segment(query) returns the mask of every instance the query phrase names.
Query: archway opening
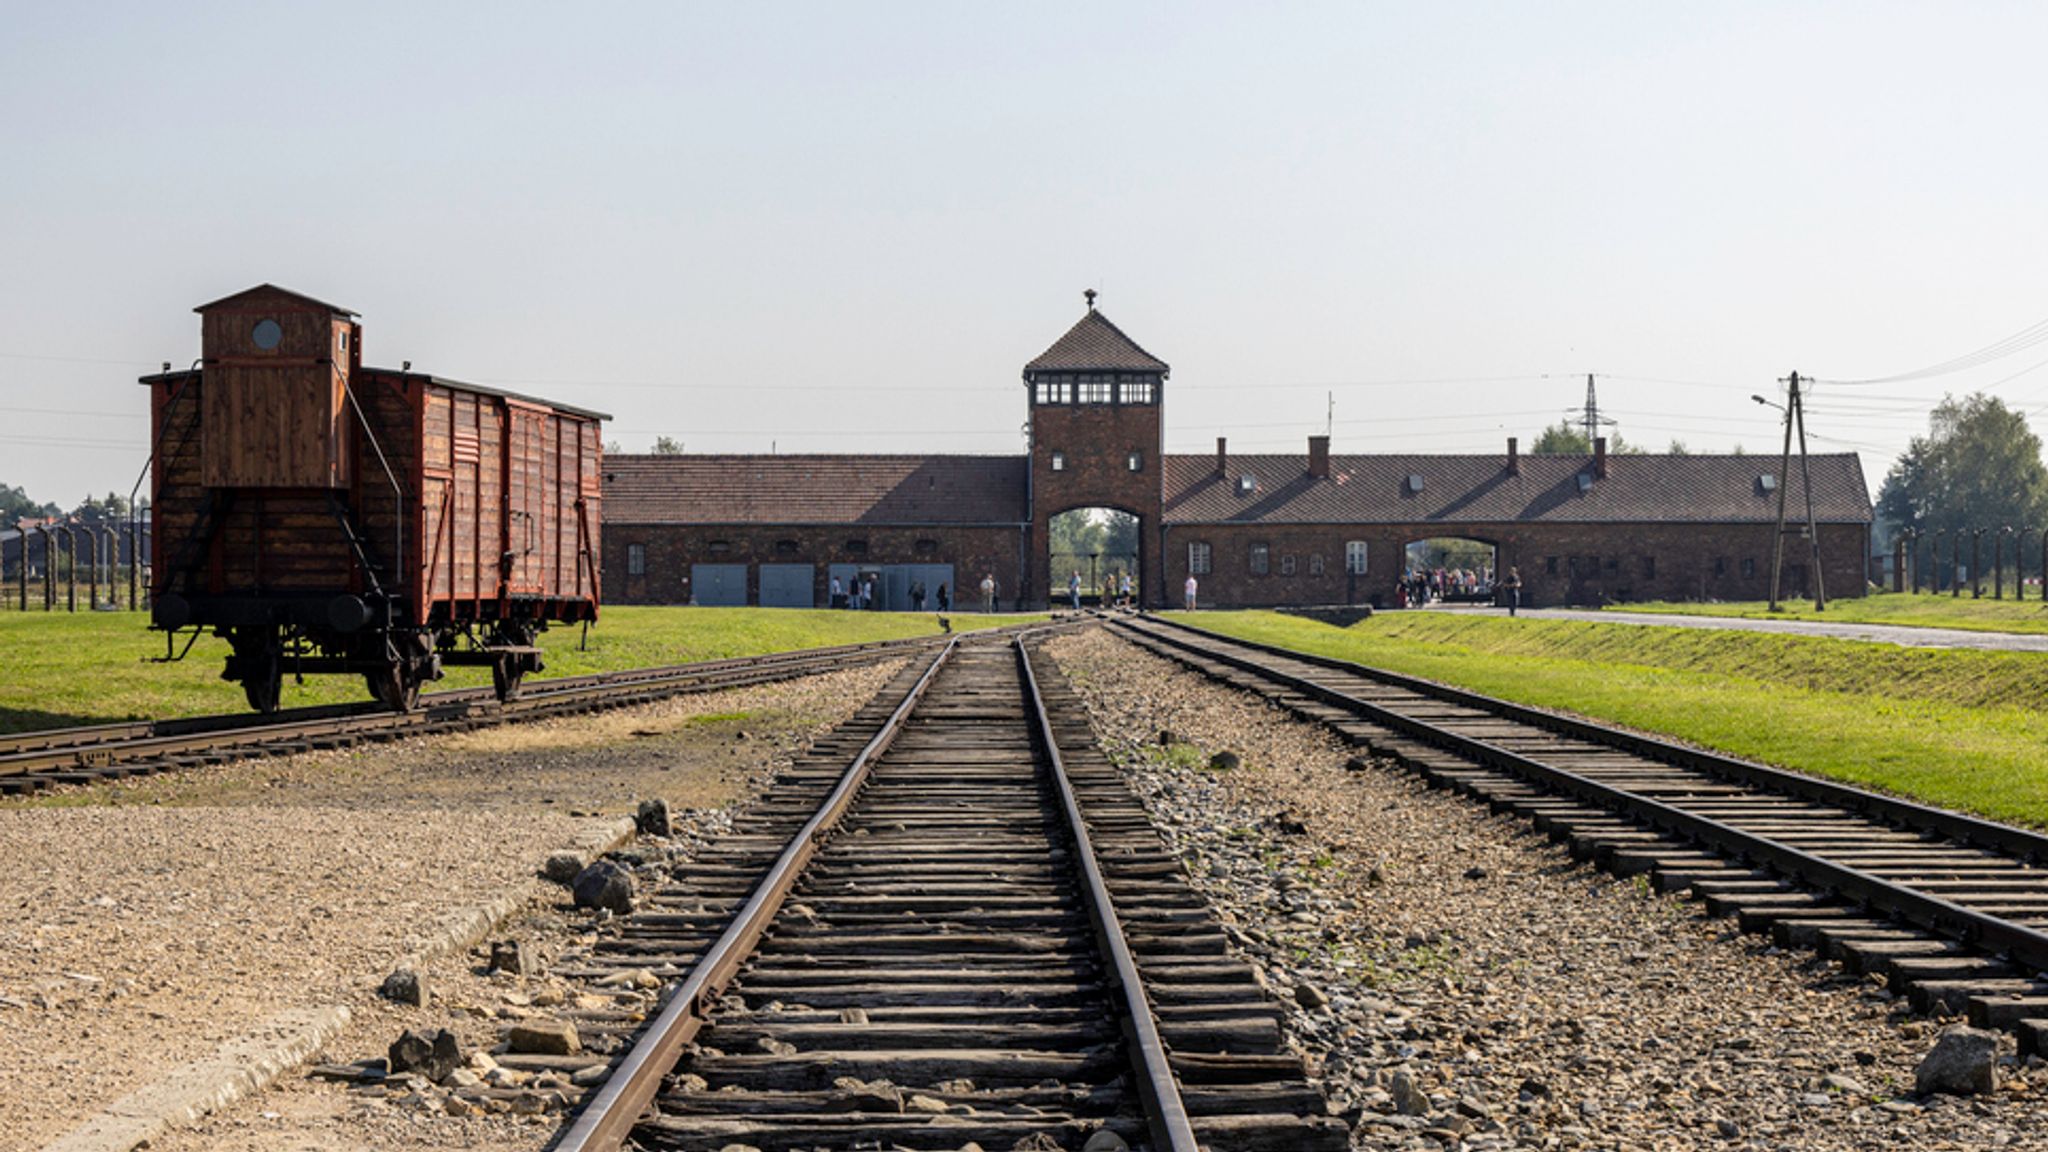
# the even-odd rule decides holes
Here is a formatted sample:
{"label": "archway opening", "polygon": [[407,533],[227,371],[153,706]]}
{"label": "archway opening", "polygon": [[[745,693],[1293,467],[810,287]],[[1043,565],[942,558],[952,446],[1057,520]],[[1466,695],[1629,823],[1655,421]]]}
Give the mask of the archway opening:
{"label": "archway opening", "polygon": [[1139,595],[1141,534],[1139,516],[1110,507],[1088,507],[1063,512],[1050,518],[1048,537],[1050,598],[1058,606],[1096,607],[1128,601],[1135,603]]}
{"label": "archway opening", "polygon": [[1405,550],[1405,563],[1402,587],[1403,602],[1409,607],[1474,605],[1492,604],[1496,597],[1498,547],[1490,542],[1464,537],[1434,537],[1407,543]]}

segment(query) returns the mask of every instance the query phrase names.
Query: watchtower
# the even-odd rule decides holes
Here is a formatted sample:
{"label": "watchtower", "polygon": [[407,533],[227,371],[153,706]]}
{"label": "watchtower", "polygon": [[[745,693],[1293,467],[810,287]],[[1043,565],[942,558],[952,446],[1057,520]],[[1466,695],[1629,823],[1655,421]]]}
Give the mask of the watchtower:
{"label": "watchtower", "polygon": [[1022,594],[1033,601],[1057,594],[1063,583],[1050,572],[1050,522],[1057,515],[1080,508],[1112,508],[1139,518],[1136,598],[1148,606],[1167,602],[1157,546],[1163,506],[1163,385],[1170,372],[1168,364],[1144,350],[1094,307],[1096,292],[1089,290],[1085,315],[1047,350],[1024,367],[1023,378],[1030,396],[1030,478],[1033,534],[1030,587]]}
{"label": "watchtower", "polygon": [[267,284],[195,308],[202,318],[202,351],[205,385],[202,397],[202,481],[208,488],[348,488],[353,469],[347,439],[347,382],[360,365],[360,327],[353,312]]}

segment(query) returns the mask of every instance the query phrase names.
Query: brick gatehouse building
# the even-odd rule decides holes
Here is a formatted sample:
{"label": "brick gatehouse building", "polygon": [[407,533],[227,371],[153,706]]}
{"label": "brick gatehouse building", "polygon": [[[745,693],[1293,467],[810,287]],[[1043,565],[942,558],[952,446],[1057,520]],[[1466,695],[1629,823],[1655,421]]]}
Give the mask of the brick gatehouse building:
{"label": "brick gatehouse building", "polygon": [[[603,589],[608,602],[826,606],[833,579],[874,578],[881,608],[909,608],[912,587],[922,584],[933,607],[941,583],[961,608],[978,603],[977,585],[992,574],[1002,607],[1039,607],[1066,588],[1050,557],[1052,519],[1076,509],[1113,508],[1138,518],[1137,595],[1146,606],[1175,605],[1192,567],[1205,607],[1394,603],[1410,542],[1456,537],[1492,546],[1499,569],[1519,568],[1526,603],[1541,605],[1659,599],[1763,599],[1767,594],[1779,479],[1777,457],[1619,454],[1518,455],[1513,438],[1492,455],[1334,455],[1327,436],[1308,436],[1304,455],[1231,455],[1220,437],[1214,457],[1163,452],[1169,369],[1092,307],[1022,373],[1031,423],[1028,455],[610,455],[604,465]],[[1809,458],[1826,587],[1833,596],[1864,594],[1872,508],[1857,456],[1843,453]],[[1785,541],[1786,596],[1805,592],[1810,545],[1795,526]],[[1795,467],[1785,494],[1790,519],[1803,523],[1806,497]]]}

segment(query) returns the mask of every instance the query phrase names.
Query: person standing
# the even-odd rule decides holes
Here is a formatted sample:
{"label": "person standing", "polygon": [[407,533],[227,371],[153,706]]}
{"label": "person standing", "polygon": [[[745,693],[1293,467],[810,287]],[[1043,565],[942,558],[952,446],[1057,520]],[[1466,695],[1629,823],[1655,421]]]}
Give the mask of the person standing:
{"label": "person standing", "polygon": [[845,609],[847,605],[847,599],[841,579],[835,575],[830,582],[830,607],[837,609]]}
{"label": "person standing", "polygon": [[948,585],[943,581],[937,588],[936,599],[938,611],[943,613],[950,610],[950,597]]}
{"label": "person standing", "polygon": [[1190,573],[1184,585],[1184,609],[1190,611],[1196,610],[1197,602],[1198,582],[1194,575]]}
{"label": "person standing", "polygon": [[1133,596],[1133,584],[1131,574],[1127,570],[1119,575],[1119,605],[1125,608],[1131,607]]}
{"label": "person standing", "polygon": [[924,609],[926,593],[924,584],[920,581],[914,581],[911,586],[910,594],[914,610],[921,613]]}
{"label": "person standing", "polygon": [[980,585],[980,589],[984,603],[984,613],[994,613],[996,603],[997,587],[992,572],[985,575]]}
{"label": "person standing", "polygon": [[1502,593],[1512,617],[1516,616],[1519,604],[1522,583],[1518,568],[1511,566],[1500,585]]}
{"label": "person standing", "polygon": [[1081,606],[1082,581],[1079,571],[1075,569],[1070,577],[1069,589],[1072,610],[1078,611]]}

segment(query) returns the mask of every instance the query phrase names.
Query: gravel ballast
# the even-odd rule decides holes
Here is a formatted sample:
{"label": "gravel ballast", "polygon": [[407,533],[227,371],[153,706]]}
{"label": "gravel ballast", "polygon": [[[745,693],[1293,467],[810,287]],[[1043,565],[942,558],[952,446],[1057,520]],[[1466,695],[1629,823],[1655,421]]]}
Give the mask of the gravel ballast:
{"label": "gravel ballast", "polygon": [[[530,890],[529,915],[554,898],[535,876],[551,851],[600,842],[647,797],[664,797],[679,810],[721,807],[745,796],[798,746],[856,709],[892,673],[893,665],[673,700],[599,716],[211,768],[0,804],[0,838],[17,864],[0,875],[0,1028],[0,1084],[7,1109],[0,1150],[41,1148],[116,1101],[171,1078],[292,1012],[346,1006],[345,1041],[382,1049],[413,1019],[483,997],[489,982],[459,952],[436,973],[447,999],[426,1009],[389,1004],[375,994],[387,972],[446,934],[461,914]],[[322,1148],[376,1145],[425,1127],[410,1117],[345,1132],[319,1124],[346,1119],[348,1103],[294,1130],[270,1103],[276,1089],[213,1120],[225,1128],[158,1139],[151,1147]],[[499,1147],[494,1138],[449,1133],[460,1147]],[[538,1148],[551,1127],[527,1121],[527,1143]]]}
{"label": "gravel ballast", "polygon": [[[1914,1071],[1945,1023],[1912,1017],[1885,990],[1802,953],[1784,953],[1691,904],[1584,866],[1522,822],[1429,787],[1394,764],[1361,759],[1325,730],[1096,631],[1050,645],[1088,703],[1099,732],[1225,922],[1235,944],[1286,1004],[1290,1034],[1336,1106],[1356,1122],[1357,1148],[1566,1149],[1967,1149],[2048,1147],[2048,1077],[2038,1060],[2015,1068],[2010,1037],[2001,1040],[2007,1065],[1998,1092],[1982,1097],[1914,1096]],[[1240,758],[1234,769],[1210,767],[1222,751]]]}

